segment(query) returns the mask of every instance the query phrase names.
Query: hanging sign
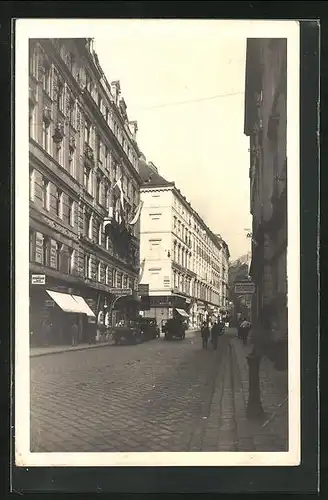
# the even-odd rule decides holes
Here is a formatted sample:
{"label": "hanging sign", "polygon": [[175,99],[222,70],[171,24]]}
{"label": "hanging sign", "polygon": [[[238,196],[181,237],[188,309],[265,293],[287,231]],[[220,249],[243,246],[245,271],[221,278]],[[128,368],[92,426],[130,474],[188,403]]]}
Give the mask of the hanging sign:
{"label": "hanging sign", "polygon": [[251,282],[236,282],[234,286],[234,293],[237,294],[243,295],[254,294],[256,290],[256,286],[255,283]]}
{"label": "hanging sign", "polygon": [[118,296],[127,296],[132,295],[132,289],[116,288],[110,288],[109,291],[112,294]]}

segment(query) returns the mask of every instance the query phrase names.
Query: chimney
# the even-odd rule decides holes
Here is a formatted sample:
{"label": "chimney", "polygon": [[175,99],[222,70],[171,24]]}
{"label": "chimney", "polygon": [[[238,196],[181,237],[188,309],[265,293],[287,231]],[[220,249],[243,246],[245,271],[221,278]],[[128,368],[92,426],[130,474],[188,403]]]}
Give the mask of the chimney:
{"label": "chimney", "polygon": [[137,121],[130,121],[129,123],[131,131],[133,135],[134,140],[136,141],[137,132],[138,130],[138,126]]}
{"label": "chimney", "polygon": [[120,92],[121,94],[120,81],[118,80],[111,82],[111,88],[113,95],[116,106],[117,105],[119,100]]}

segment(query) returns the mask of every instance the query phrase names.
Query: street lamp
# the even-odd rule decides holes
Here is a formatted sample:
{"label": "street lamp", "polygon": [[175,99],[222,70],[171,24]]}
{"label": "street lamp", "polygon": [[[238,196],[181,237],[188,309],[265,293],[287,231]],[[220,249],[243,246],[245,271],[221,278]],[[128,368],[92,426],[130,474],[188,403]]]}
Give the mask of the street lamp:
{"label": "street lamp", "polygon": [[253,350],[247,357],[247,360],[249,372],[249,393],[246,411],[248,419],[261,420],[264,415],[264,411],[262,406],[260,388],[260,368],[261,356]]}

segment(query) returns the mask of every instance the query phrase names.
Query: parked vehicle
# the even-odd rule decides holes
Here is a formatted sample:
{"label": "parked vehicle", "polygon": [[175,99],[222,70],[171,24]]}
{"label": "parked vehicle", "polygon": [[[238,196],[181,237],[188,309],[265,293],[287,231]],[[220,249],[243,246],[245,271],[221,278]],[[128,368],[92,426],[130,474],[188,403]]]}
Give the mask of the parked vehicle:
{"label": "parked vehicle", "polygon": [[118,344],[124,341],[127,343],[131,343],[135,344],[139,343],[143,341],[143,334],[140,325],[138,321],[121,321],[112,329],[112,333],[113,339],[115,344]]}
{"label": "parked vehicle", "polygon": [[158,337],[158,329],[156,321],[154,318],[141,318],[138,322],[140,326],[142,334],[143,340],[150,340],[154,339]]}
{"label": "parked vehicle", "polygon": [[165,340],[170,340],[174,338],[179,338],[177,339],[183,340],[185,337],[186,326],[184,322],[178,318],[173,318],[168,320],[166,324],[164,325],[163,329],[165,336],[164,335]]}

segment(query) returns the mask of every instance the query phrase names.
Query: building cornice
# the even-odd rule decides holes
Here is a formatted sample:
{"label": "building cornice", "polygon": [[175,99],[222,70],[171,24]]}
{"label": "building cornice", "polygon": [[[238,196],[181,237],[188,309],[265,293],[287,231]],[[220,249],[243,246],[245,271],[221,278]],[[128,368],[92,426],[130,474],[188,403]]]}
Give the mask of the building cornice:
{"label": "building cornice", "polygon": [[169,184],[155,185],[157,186],[152,185],[142,184],[140,187],[140,192],[144,192],[163,191],[172,191],[173,187],[174,187],[174,183],[167,183]]}

